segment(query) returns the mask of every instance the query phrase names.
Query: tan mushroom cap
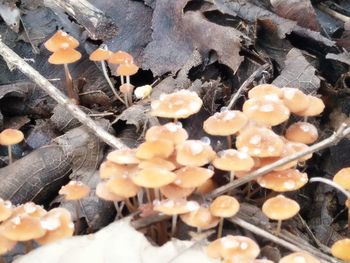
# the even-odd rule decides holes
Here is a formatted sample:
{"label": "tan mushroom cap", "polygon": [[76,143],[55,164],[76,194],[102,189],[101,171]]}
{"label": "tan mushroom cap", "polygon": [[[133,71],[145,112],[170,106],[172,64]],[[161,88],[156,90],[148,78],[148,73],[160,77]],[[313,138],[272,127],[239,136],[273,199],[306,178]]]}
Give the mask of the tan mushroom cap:
{"label": "tan mushroom cap", "polygon": [[188,140],[183,143],[179,145],[176,146],[177,155],[176,159],[179,164],[189,166],[202,166],[209,163],[215,158],[216,154],[210,145],[203,142],[199,140]]}
{"label": "tan mushroom cap", "polygon": [[59,194],[62,195],[64,195],[66,200],[79,200],[85,197],[89,194],[90,190],[90,188],[82,182],[80,181],[71,180],[67,185],[61,187],[60,191],[59,189]]}
{"label": "tan mushroom cap", "polygon": [[6,201],[0,198],[0,221],[3,221],[7,219],[12,215],[13,211],[12,203],[8,200],[6,200]]}
{"label": "tan mushroom cap", "polygon": [[176,169],[176,166],[171,162],[165,159],[158,157],[154,157],[154,158],[146,160],[143,161],[139,163],[138,167],[139,169],[154,168],[160,168],[172,171]]}
{"label": "tan mushroom cap", "polygon": [[248,155],[247,153],[238,151],[234,149],[227,149],[229,150],[224,150],[220,152],[218,152],[218,156],[214,159],[212,163],[214,167],[221,170],[228,171],[247,171],[251,170],[254,166],[254,162],[253,158]]}
{"label": "tan mushroom cap", "polygon": [[0,255],[6,254],[6,253],[10,251],[16,246],[17,242],[15,241],[10,240],[5,237],[1,235],[0,236]]}
{"label": "tan mushroom cap", "polygon": [[100,167],[99,172],[100,178],[105,179],[107,179],[115,177],[129,176],[135,173],[138,169],[137,165],[123,165],[115,163],[111,161],[107,160],[102,163]]}
{"label": "tan mushroom cap", "polygon": [[316,127],[313,124],[305,122],[296,122],[288,127],[285,134],[285,138],[289,140],[289,141],[298,142],[306,144],[311,144],[315,142],[318,138],[318,131]]}
{"label": "tan mushroom cap", "polygon": [[126,177],[120,177],[116,178],[112,178],[107,181],[106,185],[109,190],[114,194],[121,197],[128,198],[136,196],[140,189],[140,187],[133,182],[130,178]]}
{"label": "tan mushroom cap", "polygon": [[322,262],[310,254],[304,251],[300,251],[302,252],[298,252],[292,253],[280,259],[279,263],[296,263],[300,262],[305,263],[320,263]]}
{"label": "tan mushroom cap", "polygon": [[214,171],[205,168],[199,167],[184,167],[175,171],[176,176],[176,180],[174,180],[174,183],[179,186],[185,188],[197,187],[203,184],[204,183],[214,175]]}
{"label": "tan mushroom cap", "polygon": [[125,83],[119,86],[119,91],[123,94],[132,94],[132,93],[134,90],[135,86],[129,83]]}
{"label": "tan mushroom cap", "polygon": [[310,103],[309,106],[306,110],[294,113],[297,115],[306,117],[309,116],[316,116],[322,113],[325,107],[325,105],[323,101],[320,98],[309,95],[308,95]]}
{"label": "tan mushroom cap", "polygon": [[173,153],[174,149],[174,145],[171,141],[164,139],[159,138],[151,141],[146,141],[138,146],[137,150],[136,151],[136,157],[140,159],[151,159],[157,157],[163,158],[167,158]]}
{"label": "tan mushroom cap", "polygon": [[229,260],[228,262],[241,262],[243,263],[250,262],[256,258],[260,254],[260,249],[258,245],[251,239],[247,237],[243,236],[236,236],[228,235],[222,238],[217,239],[209,244],[206,249],[207,255],[212,258],[223,258]]}
{"label": "tan mushroom cap", "polygon": [[161,187],[160,190],[161,194],[170,199],[176,199],[185,198],[192,194],[195,189],[194,187],[190,188],[183,188],[179,186],[174,183],[172,183]]}
{"label": "tan mushroom cap", "polygon": [[172,172],[165,169],[157,168],[147,168],[141,170],[131,177],[132,181],[136,184],[143,187],[152,188],[159,188],[175,181],[176,177],[175,173]]}
{"label": "tan mushroom cap", "polygon": [[158,126],[153,126],[147,130],[146,134],[145,135],[145,139],[146,141],[150,141],[161,138],[164,139],[171,141],[174,145],[180,144],[186,141],[188,137],[188,134],[186,130],[179,125],[176,124],[172,122],[164,125]]}
{"label": "tan mushroom cap", "polygon": [[57,65],[74,63],[74,62],[78,61],[81,57],[81,53],[78,51],[74,49],[60,49],[51,55],[48,60],[49,63]]}
{"label": "tan mushroom cap", "polygon": [[0,235],[2,235],[6,238],[15,241],[30,241],[28,240],[39,238],[45,235],[46,231],[41,224],[40,218],[23,214],[14,217],[4,222],[0,225]]}
{"label": "tan mushroom cap", "polygon": [[219,222],[219,218],[212,216],[208,208],[201,206],[199,208],[195,210],[185,214],[180,215],[181,220],[186,224],[190,226],[202,229],[207,229],[215,227]]}
{"label": "tan mushroom cap", "polygon": [[58,30],[53,36],[44,43],[44,45],[49,51],[54,52],[55,52],[63,48],[69,48],[73,49],[78,47],[79,46],[79,42],[73,37],[69,35],[65,32],[61,30]]}
{"label": "tan mushroom cap", "polygon": [[127,61],[131,62],[133,61],[133,57],[128,53],[124,51],[118,51],[114,53],[113,53],[108,60],[109,63],[114,64],[122,64],[126,62]]}
{"label": "tan mushroom cap", "polygon": [[243,112],[248,118],[257,122],[262,123],[269,126],[273,126],[278,125],[289,119],[290,114],[289,110],[278,97],[273,95],[268,96],[260,97],[250,99],[246,101],[243,105]]}
{"label": "tan mushroom cap", "polygon": [[253,98],[262,97],[268,95],[275,95],[280,98],[281,98],[283,94],[281,89],[276,86],[272,84],[262,84],[257,86],[256,86],[250,90],[249,90],[248,94],[248,98],[250,99]]}
{"label": "tan mushroom cap", "polygon": [[176,92],[169,94],[164,94],[160,95],[159,99],[151,101],[151,109],[152,107],[151,115],[154,116],[166,118],[177,118],[175,119],[187,118],[192,115],[198,112],[202,106],[203,102],[199,97],[196,92],[192,92],[188,90],[183,89]]}
{"label": "tan mushroom cap", "polygon": [[218,197],[211,203],[209,210],[210,209],[211,214],[217,217],[221,217],[224,218],[235,216],[234,215],[239,211],[240,205],[236,198],[227,195],[223,195]]}
{"label": "tan mushroom cap", "polygon": [[110,51],[102,48],[98,48],[90,54],[89,59],[92,61],[103,61],[108,60],[113,53]]}
{"label": "tan mushroom cap", "polygon": [[346,167],[348,168],[344,168],[337,172],[333,178],[333,181],[341,186],[347,190],[350,190],[350,167]]}
{"label": "tan mushroom cap", "polygon": [[54,208],[47,213],[41,220],[41,224],[43,228],[48,232],[42,237],[35,240],[42,245],[51,243],[61,239],[73,236],[74,230],[74,225],[69,211],[63,208]]}
{"label": "tan mushroom cap", "polygon": [[[305,150],[309,148],[306,144],[294,142],[286,141],[286,145],[288,145],[293,148],[295,152],[300,152]],[[298,159],[299,162],[303,162],[307,160],[311,159],[313,154],[311,153],[307,155]]]}
{"label": "tan mushroom cap", "polygon": [[227,110],[229,111],[218,112],[204,121],[203,125],[203,129],[204,129],[206,133],[213,135],[221,136],[225,136],[232,135],[236,133],[244,127],[248,121],[248,119],[241,111]]}
{"label": "tan mushroom cap", "polygon": [[0,144],[5,146],[17,144],[23,141],[24,137],[23,133],[19,130],[15,129],[4,129],[0,134]]}
{"label": "tan mushroom cap", "polygon": [[120,197],[122,196],[117,195],[110,190],[107,185],[107,182],[99,182],[96,187],[96,194],[98,197],[107,201],[117,202],[121,201],[125,199],[125,197]]}
{"label": "tan mushroom cap", "polygon": [[176,215],[188,213],[192,211],[198,210],[200,206],[196,201],[188,201],[184,199],[168,199],[166,200],[161,200],[163,201],[156,200],[153,202],[154,208],[154,210],[162,213],[166,215]]}
{"label": "tan mushroom cap", "polygon": [[339,240],[333,244],[331,248],[331,252],[333,256],[342,260],[346,261],[350,260],[350,239],[348,238],[344,238],[346,239]]}
{"label": "tan mushroom cap", "polygon": [[302,173],[296,169],[288,169],[286,170],[278,171],[274,171],[262,176],[257,179],[258,184],[262,187],[270,189],[279,192],[293,191],[299,189],[305,185],[308,181],[308,177],[306,173]]}
{"label": "tan mushroom cap", "polygon": [[134,75],[138,72],[139,68],[139,67],[132,63],[123,63],[125,64],[120,64],[117,69],[117,71],[116,71],[118,75],[126,76],[130,76]]}
{"label": "tan mushroom cap", "polygon": [[107,160],[114,162],[118,164],[137,164],[141,161],[136,157],[136,149],[119,149],[121,150],[117,150],[110,152],[107,156]]}
{"label": "tan mushroom cap", "polygon": [[266,259],[256,259],[251,262],[252,263],[275,263],[273,261]]}
{"label": "tan mushroom cap", "polygon": [[36,203],[31,202],[27,202],[24,204],[22,204],[18,206],[13,209],[13,212],[11,217],[15,217],[21,215],[28,215],[32,217],[42,218],[45,214],[46,216],[47,211],[41,206],[34,204]]}
{"label": "tan mushroom cap", "polygon": [[262,210],[265,215],[269,218],[273,220],[285,220],[293,217],[299,212],[300,208],[299,204],[297,202],[282,195],[277,196],[269,199],[265,201],[262,207]]}
{"label": "tan mushroom cap", "polygon": [[283,102],[286,107],[293,113],[300,112],[305,110],[309,107],[310,103],[310,97],[299,90],[300,89],[294,88],[285,87],[281,89],[283,93]]}
{"label": "tan mushroom cap", "polygon": [[246,130],[239,135],[236,140],[236,146],[239,151],[248,153],[251,157],[274,157],[279,156],[282,154],[284,143],[282,139],[270,129],[266,128],[252,127],[250,129]]}
{"label": "tan mushroom cap", "polygon": [[198,187],[196,188],[195,192],[198,194],[204,195],[209,193],[211,192],[218,187],[217,183],[212,179],[208,179],[208,180]]}

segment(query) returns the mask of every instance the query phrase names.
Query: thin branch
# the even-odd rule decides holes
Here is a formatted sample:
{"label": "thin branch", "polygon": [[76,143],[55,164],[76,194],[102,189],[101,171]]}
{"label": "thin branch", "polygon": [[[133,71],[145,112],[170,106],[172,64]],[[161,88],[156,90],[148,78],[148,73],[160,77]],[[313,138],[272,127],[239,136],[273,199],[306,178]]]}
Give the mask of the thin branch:
{"label": "thin branch", "polygon": [[350,130],[344,122],[335,133],[331,136],[324,140],[309,147],[305,150],[286,157],[279,160],[269,165],[267,165],[250,173],[244,177],[233,181],[216,189],[212,192],[205,196],[210,199],[216,197],[236,188],[253,180],[260,176],[272,171],[276,168],[288,163],[299,159],[309,154],[331,146],[336,144],[344,137],[350,134]]}
{"label": "thin branch", "polygon": [[90,128],[99,138],[109,145],[113,147],[118,149],[126,147],[121,141],[114,136],[109,133],[97,124],[81,110],[78,106],[74,104],[54,86],[44,77],[37,71],[33,68],[14,52],[5,44],[0,40],[0,54],[7,63],[12,65],[16,67],[24,74],[34,82],[41,88],[49,94],[58,104],[62,105],[78,120],[83,124]]}
{"label": "thin branch", "polygon": [[334,182],[331,180],[324,178],[318,177],[314,177],[309,180],[309,183],[316,182],[321,182],[326,184],[335,188],[344,194],[349,201],[350,199],[350,192],[349,192],[344,188],[338,184]]}
{"label": "thin branch", "polygon": [[271,66],[267,63],[258,68],[250,77],[245,80],[241,86],[235,93],[232,97],[227,107],[228,109],[232,109],[234,105],[238,99],[241,95],[255,79],[257,76],[261,75],[263,71],[267,70],[267,69]]}

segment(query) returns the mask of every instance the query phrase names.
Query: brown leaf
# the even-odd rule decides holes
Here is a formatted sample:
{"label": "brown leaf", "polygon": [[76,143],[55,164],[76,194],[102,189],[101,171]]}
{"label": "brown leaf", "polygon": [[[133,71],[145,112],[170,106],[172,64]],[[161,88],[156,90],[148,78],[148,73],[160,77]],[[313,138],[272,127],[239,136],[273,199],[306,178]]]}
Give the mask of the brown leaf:
{"label": "brown leaf", "polygon": [[308,94],[313,93],[317,91],[320,85],[320,80],[315,74],[316,69],[307,61],[299,49],[293,48],[288,54],[285,62],[285,66],[281,73],[273,82],[274,85],[281,87],[292,87],[300,89]]}
{"label": "brown leaf", "polygon": [[319,31],[320,27],[317,21],[315,11],[310,1],[311,0],[271,0],[271,5],[273,6],[274,12],[280,16],[297,22],[298,25],[303,27],[308,28],[314,31]]}
{"label": "brown leaf", "polygon": [[217,53],[219,62],[228,66],[235,72],[244,58],[239,55],[242,33],[233,28],[223,26],[210,22],[199,12],[188,11],[184,13],[183,9],[189,0],[179,0],[177,1],[157,1],[152,23],[153,32],[152,36],[153,40],[146,48],[144,58],[143,67],[147,69],[151,69],[155,76],[161,75],[167,72],[176,73],[184,64],[196,48],[202,54],[207,54],[212,50]]}

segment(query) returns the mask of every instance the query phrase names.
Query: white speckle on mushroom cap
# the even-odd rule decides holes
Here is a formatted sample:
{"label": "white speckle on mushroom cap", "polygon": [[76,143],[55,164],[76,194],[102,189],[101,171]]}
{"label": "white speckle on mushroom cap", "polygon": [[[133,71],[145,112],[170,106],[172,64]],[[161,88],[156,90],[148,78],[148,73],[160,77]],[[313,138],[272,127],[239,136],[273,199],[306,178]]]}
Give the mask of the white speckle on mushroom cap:
{"label": "white speckle on mushroom cap", "polygon": [[255,145],[259,145],[257,144],[261,143],[261,139],[262,139],[260,135],[255,135],[251,137],[249,141],[250,144]]}
{"label": "white speckle on mushroom cap", "polygon": [[199,209],[200,207],[198,203],[194,201],[188,201],[186,204],[186,208],[190,211],[195,211]]}
{"label": "white speckle on mushroom cap", "polygon": [[284,97],[288,100],[292,100],[294,97],[296,93],[296,89],[289,88],[285,88],[284,91]]}
{"label": "white speckle on mushroom cap", "polygon": [[201,153],[202,151],[203,153],[204,148],[203,144],[199,141],[192,141],[190,144],[190,150],[193,155],[197,155]]}
{"label": "white speckle on mushroom cap", "polygon": [[152,101],[151,106],[152,109],[158,109],[160,105],[160,101],[156,100],[154,101]]}
{"label": "white speckle on mushroom cap", "polygon": [[69,43],[65,42],[64,41],[61,45],[62,50],[63,49],[65,49],[69,48]]}
{"label": "white speckle on mushroom cap", "polygon": [[159,96],[159,99],[160,101],[164,101],[167,96],[167,94],[163,93]]}
{"label": "white speckle on mushroom cap", "polygon": [[240,245],[238,241],[228,238],[224,237],[225,238],[221,238],[221,240],[220,240],[223,247],[227,249],[232,248],[236,248]]}
{"label": "white speckle on mushroom cap", "polygon": [[183,182],[182,181],[181,179],[176,179],[174,182],[174,184],[179,185]]}
{"label": "white speckle on mushroom cap", "polygon": [[177,127],[179,126],[173,123],[168,123],[163,126],[169,131],[173,133],[177,132],[179,127]]}
{"label": "white speckle on mushroom cap", "polygon": [[273,152],[275,151],[275,147],[271,146],[268,147],[268,152],[272,153]]}
{"label": "white speckle on mushroom cap", "polygon": [[292,260],[296,263],[307,263],[307,261],[303,256],[299,255],[300,256],[297,256]]}
{"label": "white speckle on mushroom cap", "polygon": [[37,209],[36,205],[35,204],[30,202],[31,203],[25,203],[23,206],[25,212],[29,214],[34,213]]}
{"label": "white speckle on mushroom cap", "polygon": [[17,217],[13,217],[11,220],[12,223],[16,225],[19,225],[21,223],[21,219],[20,216],[15,216]]}
{"label": "white speckle on mushroom cap", "polygon": [[237,157],[240,159],[245,159],[249,157],[249,155],[247,153],[243,152],[237,152]]}
{"label": "white speckle on mushroom cap", "polygon": [[69,34],[65,33],[67,32],[61,31],[61,36],[65,37],[66,36]]}
{"label": "white speckle on mushroom cap", "polygon": [[248,249],[249,245],[247,242],[242,242],[240,243],[240,247],[243,251],[244,250]]}
{"label": "white speckle on mushroom cap", "polygon": [[175,206],[175,202],[172,200],[168,200],[164,202],[163,205],[164,207],[169,208],[173,208]]}
{"label": "white speckle on mushroom cap", "polygon": [[5,202],[3,203],[6,208],[11,208],[12,207],[12,203],[8,200],[5,200],[7,201],[3,201]]}
{"label": "white speckle on mushroom cap", "polygon": [[176,114],[174,115],[184,115],[188,114],[188,110],[186,109],[180,109],[174,113]]}
{"label": "white speckle on mushroom cap", "polygon": [[193,111],[196,111],[199,107],[200,109],[201,104],[197,101],[193,101],[189,104],[189,108]]}
{"label": "white speckle on mushroom cap", "polygon": [[302,123],[300,125],[300,129],[305,132],[309,132],[310,130],[310,126],[306,124]]}
{"label": "white speckle on mushroom cap", "polygon": [[201,138],[200,141],[205,144],[208,145],[210,145],[211,141],[209,137],[205,136]]}
{"label": "white speckle on mushroom cap", "polygon": [[59,218],[51,216],[44,219],[42,219],[40,223],[41,223],[42,228],[46,229],[47,230],[52,231],[60,227],[61,226],[61,222],[60,222]]}
{"label": "white speckle on mushroom cap", "polygon": [[245,153],[249,152],[249,148],[247,146],[243,146],[240,150],[241,152],[245,152]]}
{"label": "white speckle on mushroom cap", "polygon": [[222,119],[225,121],[229,121],[235,118],[236,118],[237,114],[233,111],[227,111],[223,113],[222,114]]}
{"label": "white speckle on mushroom cap", "polygon": [[265,104],[259,107],[259,110],[262,112],[267,112],[265,113],[273,112],[275,108],[273,104],[269,103],[268,103],[266,104]]}
{"label": "white speckle on mushroom cap", "polygon": [[278,95],[274,94],[267,94],[269,95],[265,95],[264,97],[266,100],[275,101],[276,102],[280,100]]}
{"label": "white speckle on mushroom cap", "polygon": [[253,150],[253,154],[257,155],[261,153],[261,150],[256,148]]}
{"label": "white speckle on mushroom cap", "polygon": [[296,183],[292,180],[286,180],[283,184],[283,186],[287,189],[294,189],[296,187]]}

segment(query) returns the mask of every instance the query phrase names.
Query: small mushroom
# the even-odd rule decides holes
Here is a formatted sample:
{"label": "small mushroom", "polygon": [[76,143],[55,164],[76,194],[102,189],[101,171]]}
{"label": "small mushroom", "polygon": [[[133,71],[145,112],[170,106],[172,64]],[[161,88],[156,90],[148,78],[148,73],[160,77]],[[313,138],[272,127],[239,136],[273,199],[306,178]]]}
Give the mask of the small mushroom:
{"label": "small mushroom", "polygon": [[12,203],[8,200],[4,201],[4,200],[0,198],[0,221],[5,221],[7,219],[11,216],[13,212],[13,208]]}
{"label": "small mushroom", "polygon": [[256,86],[250,90],[249,89],[248,96],[249,99],[254,98],[267,96],[271,95],[276,96],[280,99],[283,95],[282,89],[281,89],[276,86],[272,84],[261,84],[257,86]]}
{"label": "small mushroom", "polygon": [[[346,190],[349,191],[350,189],[350,167],[346,167],[337,172],[333,178],[333,182],[334,182],[342,187]],[[348,232],[350,233],[350,209],[348,205]],[[350,199],[346,199],[349,205]]]}
{"label": "small mushroom", "polygon": [[147,130],[146,134],[145,135],[145,139],[146,141],[150,141],[155,140],[160,138],[171,141],[175,145],[177,145],[185,142],[188,138],[188,134],[186,130],[179,125],[171,122],[166,124],[158,126],[153,126]]}
{"label": "small mushroom", "polygon": [[[10,251],[16,246],[17,242],[9,239],[1,235],[0,236],[0,256],[5,254]],[[0,259],[1,261],[1,257]]]}
{"label": "small mushroom", "polygon": [[215,217],[210,213],[209,209],[203,206],[200,206],[200,207],[188,213],[180,215],[181,220],[186,224],[197,229],[198,232],[201,232],[201,230],[209,229],[215,227],[219,222],[219,218]]}
{"label": "small mushroom", "polygon": [[303,111],[297,112],[295,112],[296,115],[301,116],[307,117],[312,116],[316,116],[322,113],[325,107],[325,105],[323,101],[319,98],[314,96],[308,95],[309,99],[309,105],[307,109]]}
{"label": "small mushroom", "polygon": [[8,147],[9,164],[12,164],[13,160],[12,155],[12,145],[14,145],[20,143],[22,140],[23,142],[24,137],[23,133],[19,130],[15,129],[4,129],[0,134],[0,144]]}
{"label": "small mushroom", "polygon": [[146,159],[144,160],[151,159],[157,157],[163,158],[167,158],[172,154],[174,150],[174,146],[172,142],[168,140],[160,138],[157,138],[157,139],[145,141],[145,142],[139,145],[136,151],[136,157],[140,159]]}
{"label": "small mushroom", "polygon": [[174,183],[172,183],[161,187],[160,190],[161,194],[167,198],[172,199],[176,199],[185,198],[192,194],[193,193],[195,189],[194,187],[186,188],[181,187]]}
{"label": "small mushroom", "polygon": [[309,107],[310,103],[310,97],[298,89],[294,88],[285,87],[281,89],[281,90],[283,94],[282,97],[284,105],[293,113],[301,112],[306,110]]}
{"label": "small mushroom", "polygon": [[126,164],[130,165],[134,164],[138,164],[140,161],[136,156],[136,149],[119,149],[121,150],[117,150],[110,152],[107,156],[107,160],[120,164],[124,165]]}
{"label": "small mushroom", "polygon": [[49,50],[51,52],[55,52],[63,48],[67,48],[68,47],[72,49],[78,48],[79,44],[78,40],[71,36],[65,32],[61,30],[58,30],[53,36],[44,43],[45,48]]}
{"label": "small mushroom", "polygon": [[280,259],[279,263],[294,263],[298,262],[309,263],[322,263],[319,260],[310,254],[304,251],[302,251],[298,252],[292,253]]}
{"label": "small mushroom", "polygon": [[175,171],[176,176],[176,180],[174,180],[174,184],[175,184],[183,188],[187,188],[198,187],[204,183],[214,175],[214,171],[201,167],[184,167]]}
{"label": "small mushroom", "polygon": [[179,164],[189,166],[201,166],[205,165],[209,163],[214,159],[216,155],[211,146],[208,144],[200,140],[188,140],[183,143],[176,146],[177,156],[176,155],[176,160]]}
{"label": "small mushroom", "polygon": [[[130,87],[131,87],[130,78],[130,76],[135,75],[139,69],[140,68],[135,65],[127,60],[122,64],[118,66],[117,73],[121,76],[126,76],[126,83],[121,85],[127,85]],[[133,87],[132,90],[128,89],[129,92],[125,94],[125,101],[128,107],[132,105],[132,101]]]}
{"label": "small mushroom", "polygon": [[[118,51],[114,53],[113,53],[108,60],[109,63],[118,65],[126,63],[124,62],[126,61],[133,62],[133,57],[128,53],[124,51]],[[126,83],[124,81],[123,75],[120,75],[121,83],[122,84]]]}
{"label": "small mushroom", "polygon": [[313,124],[305,122],[296,122],[288,127],[285,134],[285,138],[289,140],[290,141],[302,143],[307,144],[311,144],[315,142],[318,138],[318,131],[316,127]]}
{"label": "small mushroom", "polygon": [[284,220],[289,219],[293,217],[299,212],[300,208],[299,204],[297,202],[282,195],[277,196],[269,199],[265,201],[262,207],[262,210],[265,215],[269,218],[273,220],[277,220],[278,222],[276,232],[277,235],[279,235],[281,228],[282,220]]}
{"label": "small mushroom", "polygon": [[128,176],[136,172],[137,168],[137,165],[123,165],[115,163],[111,161],[107,160],[101,164],[99,171],[100,178],[103,179],[107,179],[115,177]]}
{"label": "small mushroom", "polygon": [[331,250],[332,255],[335,257],[345,261],[346,262],[350,262],[350,240],[349,238],[345,238],[337,241],[332,245]]}

